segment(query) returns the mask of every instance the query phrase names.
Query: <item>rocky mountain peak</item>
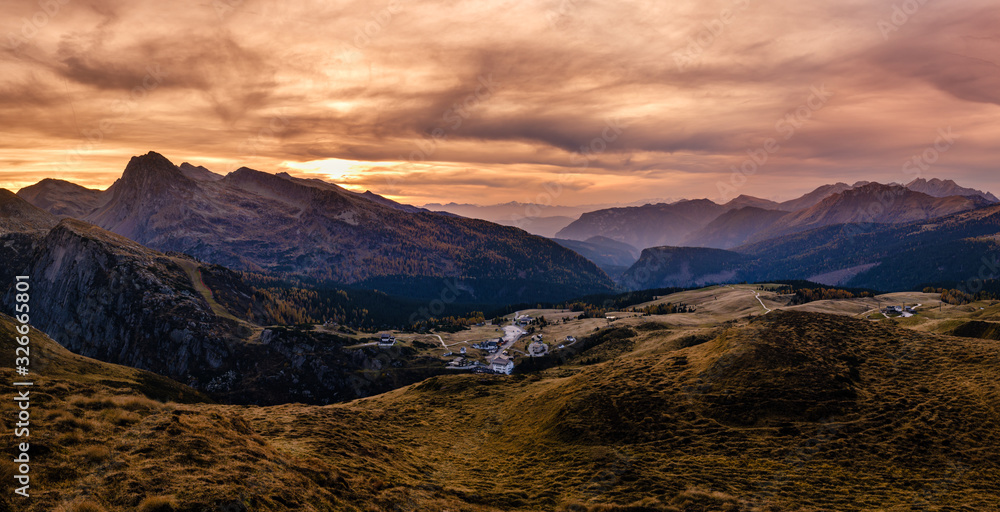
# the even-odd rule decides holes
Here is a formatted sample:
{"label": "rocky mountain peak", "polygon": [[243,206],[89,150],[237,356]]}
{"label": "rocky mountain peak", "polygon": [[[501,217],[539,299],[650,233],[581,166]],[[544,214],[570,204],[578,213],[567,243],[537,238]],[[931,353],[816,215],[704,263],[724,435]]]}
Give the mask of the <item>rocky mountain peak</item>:
{"label": "rocky mountain peak", "polygon": [[167,188],[175,186],[181,186],[192,183],[175,165],[162,155],[152,151],[144,155],[132,157],[119,180],[112,186],[117,189],[125,189],[131,191],[143,191],[149,193],[157,193]]}
{"label": "rocky mountain peak", "polygon": [[164,156],[155,152],[151,151],[144,155],[133,156],[130,160],[124,171],[123,176],[136,175],[177,175],[181,174],[179,169]]}

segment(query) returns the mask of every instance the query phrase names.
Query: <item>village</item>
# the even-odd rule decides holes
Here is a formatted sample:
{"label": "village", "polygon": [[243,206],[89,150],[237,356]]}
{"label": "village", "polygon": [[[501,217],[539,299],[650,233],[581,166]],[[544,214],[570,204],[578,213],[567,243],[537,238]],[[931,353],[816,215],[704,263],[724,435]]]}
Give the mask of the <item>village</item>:
{"label": "village", "polygon": [[[577,342],[602,330],[619,326],[635,327],[650,321],[672,326],[677,336],[705,325],[770,313],[776,309],[798,310],[842,314],[871,320],[902,321],[914,326],[924,324],[929,328],[937,323],[928,313],[940,314],[942,303],[935,294],[910,292],[841,300],[819,300],[800,305],[789,305],[787,296],[781,294],[778,285],[722,285],[680,292],[628,307],[626,311],[612,311],[596,316],[589,316],[567,309],[526,309],[492,320],[485,320],[453,331],[439,330],[423,333],[408,331],[389,331],[351,334],[359,343],[345,348],[376,347],[387,350],[402,350],[406,358],[421,359],[448,371],[512,375],[519,365],[531,359],[578,353],[583,345]],[[685,304],[690,306],[677,313],[656,314],[656,305]],[[329,332],[345,333],[330,326]]]}
{"label": "village", "polygon": [[[517,312],[504,318],[505,325],[494,325],[492,321],[485,321],[457,333],[412,334],[381,332],[375,345],[381,348],[391,348],[403,342],[421,351],[434,351],[448,370],[478,373],[512,374],[519,358],[543,357],[576,344],[577,335],[564,333],[565,329],[550,328],[545,332],[546,327],[553,327],[544,316],[539,317]],[[564,325],[572,319],[574,324],[581,324],[577,314],[561,310],[544,311]],[[581,329],[582,324],[573,326]],[[603,323],[612,322],[606,318]],[[456,341],[457,336],[464,339]]]}

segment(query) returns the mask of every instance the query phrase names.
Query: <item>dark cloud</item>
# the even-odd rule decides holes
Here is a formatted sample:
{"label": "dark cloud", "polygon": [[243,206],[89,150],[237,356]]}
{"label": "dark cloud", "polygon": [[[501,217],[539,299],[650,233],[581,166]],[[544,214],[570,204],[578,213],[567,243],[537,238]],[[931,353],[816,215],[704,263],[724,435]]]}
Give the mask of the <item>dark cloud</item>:
{"label": "dark cloud", "polygon": [[[776,0],[614,3],[554,0],[540,3],[462,2],[281,2],[266,0],[179,5],[150,1],[99,0],[68,4],[39,27],[22,25],[39,11],[37,2],[17,0],[0,23],[0,40],[29,31],[20,46],[0,51],[0,123],[10,144],[0,143],[0,159],[10,171],[0,177],[13,185],[16,172],[33,177],[46,160],[71,161],[88,184],[109,177],[134,154],[154,150],[220,170],[245,164],[276,171],[292,164],[336,159],[371,163],[384,169],[343,175],[345,183],[407,197],[473,193],[478,186],[486,202],[526,193],[555,176],[574,174],[566,202],[605,201],[601,194],[640,195],[712,195],[718,182],[769,138],[780,138],[781,148],[742,191],[772,194],[868,172],[871,179],[893,181],[901,161],[932,142],[936,128],[954,126],[964,137],[933,172],[983,188],[1000,185],[988,171],[997,159],[995,109],[999,104],[997,10],[986,0],[926,3],[900,23],[893,0],[791,3]],[[803,111],[815,87],[827,87],[835,94],[826,104]],[[781,120],[798,112],[808,113],[789,135]],[[411,178],[386,189],[384,174],[408,173]],[[164,78],[147,89],[151,72]]]}

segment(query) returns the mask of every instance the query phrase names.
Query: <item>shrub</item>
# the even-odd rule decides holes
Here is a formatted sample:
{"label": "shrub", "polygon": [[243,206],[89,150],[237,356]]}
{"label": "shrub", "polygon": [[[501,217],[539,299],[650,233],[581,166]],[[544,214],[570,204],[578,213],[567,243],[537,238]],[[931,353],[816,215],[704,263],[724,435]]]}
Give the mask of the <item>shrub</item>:
{"label": "shrub", "polygon": [[58,439],[57,444],[61,446],[65,446],[79,444],[84,442],[84,438],[82,434],[77,430],[73,430],[61,435]]}
{"label": "shrub", "polygon": [[54,424],[58,430],[67,431],[78,429],[87,432],[94,430],[98,424],[92,420],[85,418],[67,416],[57,420]]}
{"label": "shrub", "polygon": [[65,503],[55,510],[58,512],[106,512],[106,509],[98,503],[90,500],[84,500],[71,503]]}
{"label": "shrub", "polygon": [[115,403],[108,397],[91,398],[83,397],[74,397],[69,402],[71,406],[89,410],[95,410],[106,409],[115,407]]}
{"label": "shrub", "polygon": [[114,402],[117,407],[130,411],[151,410],[161,409],[164,404],[155,400],[142,396],[120,396],[114,398]]}
{"label": "shrub", "polygon": [[139,512],[175,512],[178,508],[178,504],[176,500],[173,496],[156,496],[152,497],[147,497],[140,502],[138,509]]}
{"label": "shrub", "polygon": [[110,457],[110,450],[107,446],[101,445],[86,447],[80,454],[82,458],[92,463],[98,463],[103,461]]}
{"label": "shrub", "polygon": [[107,422],[119,426],[126,426],[130,424],[135,423],[141,420],[140,416],[133,412],[122,409],[108,409],[102,412],[101,415],[102,419]]}

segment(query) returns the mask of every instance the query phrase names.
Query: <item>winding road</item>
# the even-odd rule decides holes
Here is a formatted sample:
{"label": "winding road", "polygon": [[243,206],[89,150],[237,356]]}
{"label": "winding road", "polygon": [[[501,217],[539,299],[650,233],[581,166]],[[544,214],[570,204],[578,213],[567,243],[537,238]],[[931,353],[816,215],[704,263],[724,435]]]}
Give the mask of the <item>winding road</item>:
{"label": "winding road", "polygon": [[763,302],[760,297],[760,296],[759,292],[753,292],[755,296],[755,297],[764,309],[765,311],[765,315],[773,311],[767,307]]}

